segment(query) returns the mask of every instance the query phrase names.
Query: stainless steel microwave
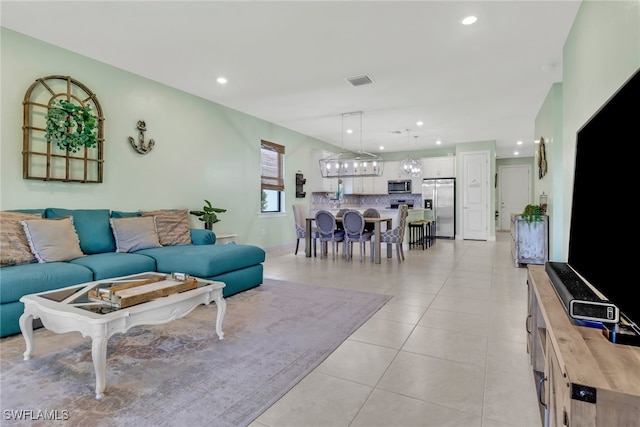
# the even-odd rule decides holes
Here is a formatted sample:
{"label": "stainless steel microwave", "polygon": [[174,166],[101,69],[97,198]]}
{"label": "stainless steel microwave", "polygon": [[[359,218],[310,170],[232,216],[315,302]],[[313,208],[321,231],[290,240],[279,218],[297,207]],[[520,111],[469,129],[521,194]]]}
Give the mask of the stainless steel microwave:
{"label": "stainless steel microwave", "polygon": [[388,180],[388,194],[412,194],[412,180],[405,180],[401,179],[399,180]]}

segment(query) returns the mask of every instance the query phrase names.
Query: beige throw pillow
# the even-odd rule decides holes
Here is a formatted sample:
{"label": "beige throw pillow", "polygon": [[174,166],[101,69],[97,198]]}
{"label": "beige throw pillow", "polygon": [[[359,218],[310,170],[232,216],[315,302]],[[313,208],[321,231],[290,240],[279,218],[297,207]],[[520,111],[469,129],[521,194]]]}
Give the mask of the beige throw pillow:
{"label": "beige throw pillow", "polygon": [[160,243],[156,228],[155,217],[130,217],[126,218],[111,218],[110,221],[116,244],[116,252],[131,252],[143,249],[158,247],[162,246]]}
{"label": "beige throw pillow", "polygon": [[187,245],[192,243],[191,239],[189,223],[189,214],[187,209],[182,210],[166,210],[144,211],[140,212],[142,217],[154,216],[156,219],[156,226],[160,244],[164,246],[179,245]]}
{"label": "beige throw pillow", "polygon": [[40,263],[60,261],[69,261],[84,256],[80,248],[79,239],[75,230],[72,216],[58,219],[42,219],[26,220],[20,221],[23,227],[32,252]]}
{"label": "beige throw pillow", "polygon": [[0,267],[36,262],[37,260],[31,250],[24,231],[20,221],[34,219],[42,219],[42,214],[2,211],[0,214]]}

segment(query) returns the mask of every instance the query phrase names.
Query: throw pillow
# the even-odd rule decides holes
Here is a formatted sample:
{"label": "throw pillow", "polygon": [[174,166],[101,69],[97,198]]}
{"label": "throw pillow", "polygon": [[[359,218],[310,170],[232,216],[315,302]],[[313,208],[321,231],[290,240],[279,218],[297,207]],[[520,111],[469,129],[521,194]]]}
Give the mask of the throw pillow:
{"label": "throw pillow", "polygon": [[2,211],[0,214],[0,267],[36,262],[36,258],[31,251],[23,227],[19,221],[33,219],[42,219],[42,214],[16,212]]}
{"label": "throw pillow", "polygon": [[57,219],[40,219],[26,220],[20,221],[23,227],[32,252],[40,263],[60,261],[69,261],[84,256],[81,250],[78,236],[74,227],[72,217]]}
{"label": "throw pillow", "polygon": [[140,215],[144,217],[151,216],[155,216],[158,235],[161,245],[165,246],[180,245],[187,245],[192,243],[190,233],[188,209],[182,210],[166,210],[142,211]]}
{"label": "throw pillow", "polygon": [[127,217],[123,218],[111,218],[110,221],[116,243],[116,252],[131,252],[143,249],[158,247],[162,246],[160,243],[156,228],[155,217]]}

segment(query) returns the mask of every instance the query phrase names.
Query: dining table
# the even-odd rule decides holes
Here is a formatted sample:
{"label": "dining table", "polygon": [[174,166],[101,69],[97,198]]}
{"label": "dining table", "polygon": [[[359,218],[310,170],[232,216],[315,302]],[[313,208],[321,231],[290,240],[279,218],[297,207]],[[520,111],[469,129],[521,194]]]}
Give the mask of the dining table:
{"label": "dining table", "polygon": [[[374,263],[379,264],[381,263],[381,239],[382,225],[386,223],[386,230],[391,230],[393,217],[383,217],[379,218],[369,217],[364,218],[366,224],[374,224],[374,233],[375,237],[374,252]],[[305,253],[306,257],[311,257],[311,241],[312,227],[316,217],[307,217],[306,220],[305,245]],[[392,257],[392,244],[386,244],[387,254],[387,259]],[[343,219],[340,217],[336,217],[336,223],[340,223]]]}

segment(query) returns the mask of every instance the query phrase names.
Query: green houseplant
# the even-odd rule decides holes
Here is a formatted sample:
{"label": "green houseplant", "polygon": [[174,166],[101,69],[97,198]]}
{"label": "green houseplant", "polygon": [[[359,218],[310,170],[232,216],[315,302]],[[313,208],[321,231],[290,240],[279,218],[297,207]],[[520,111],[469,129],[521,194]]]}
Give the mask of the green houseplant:
{"label": "green houseplant", "polygon": [[524,209],[521,216],[529,225],[533,222],[537,222],[541,221],[544,215],[541,206],[537,205],[528,204]]}
{"label": "green houseplant", "polygon": [[205,199],[205,204],[201,210],[195,210],[188,212],[191,214],[199,217],[198,220],[205,222],[205,229],[211,230],[213,224],[220,221],[217,216],[217,213],[221,213],[226,212],[226,209],[218,208],[212,206],[211,202]]}
{"label": "green houseplant", "polygon": [[59,148],[73,152],[78,152],[83,146],[89,148],[93,147],[98,143],[96,131],[97,123],[97,118],[93,115],[90,104],[82,105],[78,105],[66,100],[54,100],[48,110],[46,119],[45,136],[46,140],[50,143],[56,143]]}

